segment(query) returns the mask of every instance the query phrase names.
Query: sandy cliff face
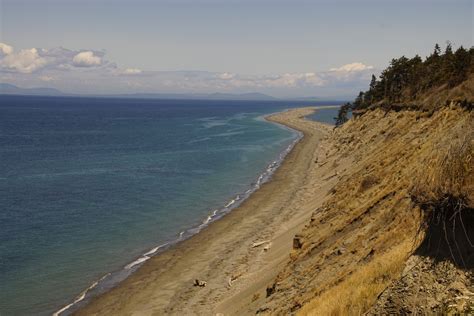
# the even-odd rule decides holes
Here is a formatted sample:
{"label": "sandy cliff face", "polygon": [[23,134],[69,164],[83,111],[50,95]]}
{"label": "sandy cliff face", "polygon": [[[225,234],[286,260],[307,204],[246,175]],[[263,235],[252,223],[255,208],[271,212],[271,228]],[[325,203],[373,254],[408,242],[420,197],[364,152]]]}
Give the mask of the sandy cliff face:
{"label": "sandy cliff face", "polygon": [[[434,222],[428,220],[437,212],[416,198],[420,187],[430,187],[436,181],[441,181],[440,188],[450,185],[441,169],[451,170],[451,161],[445,157],[457,155],[460,146],[464,146],[463,159],[459,171],[461,179],[458,188],[463,196],[462,214],[471,214],[474,200],[472,158],[474,119],[472,111],[452,104],[432,113],[416,111],[394,111],[372,110],[338,128],[321,146],[322,150],[316,162],[320,167],[329,164],[335,169],[330,176],[339,179],[322,206],[315,210],[311,219],[301,233],[295,236],[292,253],[287,264],[267,290],[267,299],[258,312],[276,314],[300,313],[317,315],[375,313],[430,312],[474,308],[472,269],[474,265],[474,231],[472,217],[464,217],[464,228],[460,231],[460,219],[454,229],[452,224],[461,212],[442,219],[451,223],[432,234]],[[428,239],[438,246],[425,248]],[[446,232],[442,239],[439,232]],[[461,248],[458,254],[455,247]]]}

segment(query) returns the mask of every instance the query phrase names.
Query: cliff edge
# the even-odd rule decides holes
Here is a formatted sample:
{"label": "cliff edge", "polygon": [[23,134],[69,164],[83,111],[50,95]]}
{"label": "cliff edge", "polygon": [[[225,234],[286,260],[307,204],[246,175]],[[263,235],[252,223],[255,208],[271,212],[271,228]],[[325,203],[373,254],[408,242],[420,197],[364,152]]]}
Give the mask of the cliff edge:
{"label": "cliff edge", "polygon": [[[348,104],[355,115],[348,121],[342,108],[337,127],[321,145],[322,149],[315,163],[321,166],[331,163],[337,181],[320,207],[314,210],[310,221],[301,232],[294,237],[293,248],[286,266],[268,287],[266,301],[256,313],[263,314],[337,315],[356,314],[441,314],[472,313],[474,308],[474,115],[472,111],[474,98],[474,78],[468,62],[467,75],[453,85],[448,77],[445,84],[419,90],[416,98],[408,99],[417,83],[409,84],[398,89],[399,94],[395,99],[387,86],[373,80],[370,91],[361,94],[354,104]],[[377,102],[369,103],[376,91],[381,91]]]}

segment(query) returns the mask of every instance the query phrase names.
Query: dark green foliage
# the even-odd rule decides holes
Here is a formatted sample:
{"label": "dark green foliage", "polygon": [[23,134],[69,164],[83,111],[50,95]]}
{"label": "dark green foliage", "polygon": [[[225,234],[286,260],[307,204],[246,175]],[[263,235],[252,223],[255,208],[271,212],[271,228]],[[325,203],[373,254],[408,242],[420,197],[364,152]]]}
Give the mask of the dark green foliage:
{"label": "dark green foliage", "polygon": [[[385,103],[394,104],[408,104],[416,100],[423,94],[433,89],[444,86],[449,88],[453,88],[468,79],[469,75],[474,73],[474,47],[467,50],[461,46],[454,53],[451,43],[448,42],[444,52],[442,54],[440,46],[436,43],[433,53],[423,61],[421,57],[417,55],[410,59],[404,56],[397,59],[392,59],[389,66],[382,72],[378,80],[373,74],[368,91],[359,93],[352,106],[352,111],[362,110],[374,104],[381,104]],[[341,107],[342,114],[345,114]]]}
{"label": "dark green foliage", "polygon": [[342,106],[339,109],[337,117],[334,118],[336,127],[338,127],[348,121],[348,115],[352,108],[352,104],[351,103],[347,103]]}
{"label": "dark green foliage", "polygon": [[452,61],[450,65],[449,71],[450,71],[449,75],[450,79],[448,83],[451,88],[459,84],[468,78],[469,70],[471,62],[472,57],[470,53],[461,46],[456,51],[453,56]]}
{"label": "dark green foliage", "polygon": [[353,107],[358,109],[363,108],[366,103],[365,100],[365,95],[363,91],[360,91],[358,95],[353,103]]}
{"label": "dark green foliage", "polygon": [[436,43],[435,46],[434,50],[433,55],[438,56],[440,55],[441,51],[441,49],[438,43]]}

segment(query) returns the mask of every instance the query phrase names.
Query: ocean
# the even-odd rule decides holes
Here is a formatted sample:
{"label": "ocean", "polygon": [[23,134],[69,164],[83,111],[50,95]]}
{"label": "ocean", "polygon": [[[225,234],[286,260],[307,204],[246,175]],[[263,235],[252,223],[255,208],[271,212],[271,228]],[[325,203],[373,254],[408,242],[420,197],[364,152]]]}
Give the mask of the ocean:
{"label": "ocean", "polygon": [[[52,97],[0,96],[0,315],[49,315],[76,301],[72,308],[86,302],[88,297],[106,290],[129,275],[151,256],[192,235],[236,206],[268,178],[299,136],[296,132],[264,120],[263,115],[295,106],[310,105],[302,102],[256,101],[155,100],[137,99]],[[332,124],[333,110],[321,116],[322,120]]]}

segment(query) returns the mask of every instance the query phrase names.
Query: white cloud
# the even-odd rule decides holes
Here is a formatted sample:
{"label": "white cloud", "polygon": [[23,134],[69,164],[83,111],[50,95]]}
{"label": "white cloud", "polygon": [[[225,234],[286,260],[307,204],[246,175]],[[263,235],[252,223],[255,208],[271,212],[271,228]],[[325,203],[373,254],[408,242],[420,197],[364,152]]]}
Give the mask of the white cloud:
{"label": "white cloud", "polygon": [[102,62],[102,61],[101,57],[95,55],[94,52],[90,51],[83,51],[74,56],[73,60],[73,65],[77,67],[89,67],[100,66]]}
{"label": "white cloud", "polygon": [[127,69],[123,70],[122,74],[129,75],[141,74],[142,72],[142,70],[137,68],[125,68]]}
{"label": "white cloud", "polygon": [[225,80],[229,80],[235,78],[235,74],[231,73],[225,72],[224,73],[220,73],[216,76],[220,79]]}
{"label": "white cloud", "polygon": [[373,69],[373,66],[362,64],[364,63],[357,62],[353,62],[355,63],[346,64],[340,67],[336,68],[331,68],[330,71],[343,72],[355,72]]}
{"label": "white cloud", "polygon": [[13,47],[6,44],[0,42],[0,56],[2,56],[9,55],[13,53]]}
{"label": "white cloud", "polygon": [[56,80],[53,77],[44,75],[45,76],[39,76],[39,78],[41,81],[48,82]]}
{"label": "white cloud", "polygon": [[264,80],[264,83],[270,86],[275,87],[290,87],[313,86],[321,86],[324,84],[324,80],[319,77],[316,73],[312,72],[306,73],[288,73],[281,75],[276,76],[272,78],[268,78]]}
{"label": "white cloud", "polygon": [[9,50],[10,46],[6,45],[8,46],[6,50],[9,54],[5,55],[0,61],[0,67],[9,71],[24,73],[31,73],[43,67],[48,63],[46,59],[40,56],[36,48],[27,49],[23,49],[16,53],[13,52],[13,49]]}
{"label": "white cloud", "polygon": [[62,48],[45,49],[41,48],[32,48],[15,51],[13,47],[4,43],[0,43],[0,72],[19,73],[34,73],[40,71],[46,71],[59,70],[66,71],[73,70],[77,67],[94,68],[98,67],[112,69],[116,68],[115,64],[104,61],[103,58],[104,53],[99,51],[75,51]]}
{"label": "white cloud", "polygon": [[[288,88],[311,87],[322,86],[325,82],[319,75],[313,72],[303,73],[289,73],[266,76],[246,75],[242,75],[230,73],[214,73],[216,74],[202,72],[204,73],[196,73],[192,76],[182,74],[186,77],[184,81],[186,85],[201,88],[205,87],[209,88],[230,90],[234,88],[245,88],[249,89],[268,88]],[[183,86],[183,79],[178,76],[177,81],[181,81],[179,85]]]}
{"label": "white cloud", "polygon": [[178,93],[195,92],[250,92],[257,91],[277,95],[326,95],[332,93],[354,93],[366,87],[370,78],[370,74],[375,71],[374,67],[358,62],[349,63],[326,71],[317,72],[313,71],[265,75],[246,75],[228,72],[184,71],[146,71],[136,68],[120,68],[116,64],[105,60],[105,52],[94,50],[70,50],[62,47],[47,49],[35,48],[16,50],[11,46],[0,42],[0,73],[4,81],[22,86],[39,86],[46,81],[58,89],[73,93],[122,92],[174,92]]}

